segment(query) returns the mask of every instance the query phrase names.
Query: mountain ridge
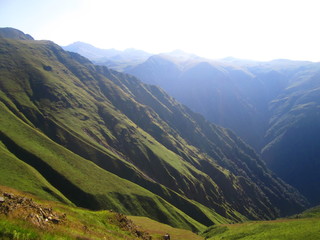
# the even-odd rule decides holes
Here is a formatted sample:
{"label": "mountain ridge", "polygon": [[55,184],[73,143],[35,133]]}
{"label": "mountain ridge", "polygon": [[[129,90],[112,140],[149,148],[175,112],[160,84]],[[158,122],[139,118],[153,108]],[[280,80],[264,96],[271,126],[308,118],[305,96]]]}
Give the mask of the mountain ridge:
{"label": "mountain ridge", "polygon": [[[24,161],[45,177],[57,189],[66,193],[67,186],[75,188],[66,198],[75,204],[91,208],[101,208],[112,207],[121,212],[147,216],[172,225],[194,230],[219,222],[241,221],[246,218],[255,219],[269,219],[294,212],[307,206],[306,200],[294,189],[282,181],[269,171],[252,149],[230,131],[210,123],[173,99],[162,90],[154,86],[144,84],[132,76],[111,70],[106,67],[94,65],[87,59],[75,53],[66,52],[60,47],[49,41],[23,41],[8,39],[1,39],[1,70],[0,87],[1,111],[6,118],[2,119],[0,126],[2,148],[11,154],[13,159]],[[56,181],[51,175],[66,177],[66,186]],[[116,187],[117,183],[126,186],[132,190],[120,189]],[[77,198],[77,192],[82,192],[84,204]],[[85,169],[92,174],[87,176]]]}
{"label": "mountain ridge", "polygon": [[21,40],[34,40],[34,39],[31,35],[23,33],[23,32],[17,29],[9,27],[5,28],[0,28],[0,37],[12,39]]}
{"label": "mountain ridge", "polygon": [[[267,62],[237,59],[231,57],[219,60],[213,60],[196,57],[189,54],[179,53],[165,53],[152,56],[144,62],[123,71],[134,75],[146,83],[160,86],[171,95],[194,111],[202,114],[210,121],[233,130],[260,153],[268,165],[285,180],[297,187],[315,204],[319,203],[320,199],[313,189],[320,189],[316,183],[320,179],[308,177],[317,175],[317,160],[318,152],[313,150],[318,148],[312,143],[319,135],[316,124],[305,118],[314,127],[308,131],[308,127],[302,118],[298,122],[292,113],[304,114],[312,110],[316,112],[319,101],[317,95],[319,63],[304,61],[296,61],[284,59],[277,59]],[[295,142],[293,146],[290,140],[295,135],[280,136],[287,131],[295,132],[289,126],[293,125],[289,121],[296,123],[296,128],[300,128],[299,124],[303,124],[306,129],[305,133],[296,131],[296,134],[305,138],[309,144]],[[292,164],[287,159],[291,158],[300,163],[295,165],[295,170],[291,172],[286,172],[286,166]],[[305,103],[295,106],[296,98],[304,98]],[[310,164],[314,166],[304,170],[304,159]],[[290,149],[297,149],[296,154],[292,154]],[[290,101],[284,101],[286,97],[290,97]],[[272,132],[277,134],[272,140]],[[312,152],[314,156],[302,152]],[[291,176],[302,176],[298,179]],[[285,129],[278,132],[277,128]],[[288,107],[283,109],[282,104]],[[298,112],[297,108],[304,110]],[[304,178],[311,179],[306,182]],[[280,118],[286,118],[285,122]],[[300,160],[296,158],[300,155]],[[317,118],[316,114],[313,118]]]}
{"label": "mountain ridge", "polygon": [[[127,71],[145,82],[156,84],[164,89],[177,99],[195,111],[201,113],[210,121],[233,130],[260,153],[270,168],[286,181],[295,186],[315,204],[319,204],[320,199],[318,194],[320,187],[318,178],[309,176],[316,176],[319,170],[317,162],[319,154],[315,145],[320,133],[314,119],[318,119],[317,115],[319,111],[318,83],[320,67],[319,63],[315,63],[304,61],[294,61],[281,59],[268,62],[243,61],[230,59],[225,66],[223,62],[218,67],[209,61],[205,65],[200,62],[193,66],[188,70],[182,70],[174,76],[169,74],[161,64],[155,64],[148,60]],[[156,74],[157,78],[153,81],[153,73],[162,72],[164,76]],[[296,134],[302,142],[292,141]],[[166,57],[167,64],[176,64],[175,60],[170,62]],[[287,171],[292,162],[294,167],[292,171]],[[314,165],[306,169],[304,165]],[[230,61],[232,65],[228,65]]]}
{"label": "mountain ridge", "polygon": [[116,70],[121,70],[125,69],[142,62],[153,54],[148,53],[144,51],[131,48],[126,49],[122,51],[114,49],[103,49],[95,47],[87,43],[82,42],[78,41],[69,45],[61,47],[65,50],[78,53],[83,56],[88,58],[96,64],[105,65],[109,67],[113,67]]}

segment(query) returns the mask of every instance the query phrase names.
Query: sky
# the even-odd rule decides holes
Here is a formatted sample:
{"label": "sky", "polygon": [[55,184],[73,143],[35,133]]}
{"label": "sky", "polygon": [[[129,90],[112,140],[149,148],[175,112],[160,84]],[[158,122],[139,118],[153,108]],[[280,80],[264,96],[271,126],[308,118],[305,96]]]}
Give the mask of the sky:
{"label": "sky", "polygon": [[178,49],[204,57],[216,59],[230,56],[238,58],[267,61],[282,58],[296,60],[320,61],[320,27],[319,0],[0,0],[0,27],[13,27],[31,35],[38,40],[51,40],[60,45],[64,46],[77,41],[85,42],[104,49],[114,48],[121,50],[128,48],[140,49],[152,53],[168,52]]}

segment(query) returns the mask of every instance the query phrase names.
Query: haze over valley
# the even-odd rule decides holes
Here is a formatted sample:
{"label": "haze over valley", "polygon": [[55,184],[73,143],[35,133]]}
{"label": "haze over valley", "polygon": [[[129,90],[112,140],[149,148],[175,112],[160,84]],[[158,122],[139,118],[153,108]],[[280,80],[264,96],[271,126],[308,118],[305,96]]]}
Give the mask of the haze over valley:
{"label": "haze over valley", "polygon": [[251,61],[232,58],[227,58],[219,60],[211,60],[181,51],[152,55],[136,50],[130,50],[134,58],[126,57],[127,62],[119,60],[121,55],[126,56],[129,50],[117,52],[112,55],[104,54],[103,50],[78,42],[63,48],[77,52],[91,59],[98,64],[104,65],[131,74],[146,83],[158,86],[162,88],[179,101],[194,111],[203,115],[207,120],[232,130],[254,148],[263,158],[268,166],[281,177],[297,188],[303,193],[314,203],[319,202],[320,180],[316,177],[320,169],[318,164],[319,154],[318,145],[320,133],[318,128],[319,106],[319,89],[318,78],[320,71],[320,64],[306,61],[296,61],[281,59],[268,62]]}

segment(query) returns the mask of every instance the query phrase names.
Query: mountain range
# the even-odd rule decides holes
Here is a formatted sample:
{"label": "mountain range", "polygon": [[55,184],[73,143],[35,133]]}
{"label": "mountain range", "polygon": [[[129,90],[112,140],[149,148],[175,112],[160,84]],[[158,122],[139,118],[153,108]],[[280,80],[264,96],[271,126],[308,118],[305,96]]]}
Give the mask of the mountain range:
{"label": "mountain range", "polygon": [[320,167],[319,163],[320,153],[319,142],[320,138],[319,123],[319,111],[320,63],[304,61],[294,61],[282,59],[265,62],[228,58],[217,60],[211,60],[180,52],[174,52],[150,56],[146,61],[124,70],[124,71],[135,76],[144,82],[161,87],[173,97],[194,111],[201,114],[209,121],[232,130],[256,150],[269,167],[283,179],[295,187],[308,198],[313,205],[320,203],[320,179],[319,175]]}
{"label": "mountain range", "polygon": [[128,71],[143,81],[160,86],[182,103],[189,107],[194,111],[203,114],[209,121],[230,129],[255,148],[269,167],[283,179],[294,186],[314,204],[320,204],[320,180],[319,175],[320,167],[319,163],[320,151],[319,145],[320,135],[319,127],[320,83],[320,64],[302,61],[276,60],[269,62],[254,62],[231,59],[226,59],[220,62],[197,60],[186,62],[176,61],[175,57],[158,55],[152,57]]}
{"label": "mountain range", "polygon": [[[238,222],[247,219],[271,219],[296,213],[307,207],[309,203],[298,191],[275,175],[253,149],[230,130],[216,125],[178,102],[159,87],[144,83],[134,76],[112,70],[106,66],[96,65],[86,58],[76,53],[64,51],[61,47],[50,41],[37,41],[29,38],[17,29],[0,29],[0,146],[1,158],[0,183],[41,197],[95,210],[108,209],[127,214],[145,216],[173,226],[198,231],[216,223]],[[200,69],[206,69],[212,65],[201,63],[192,73],[200,73]],[[10,35],[2,33],[10,31]],[[279,106],[275,102],[274,109]]]}
{"label": "mountain range", "polygon": [[114,49],[100,49],[91,45],[87,43],[79,42],[74,43],[63,47],[64,50],[78,53],[83,56],[89,59],[94,63],[100,65],[104,65],[115,70],[122,71],[143,62],[153,55],[144,51],[131,48],[122,51]]}

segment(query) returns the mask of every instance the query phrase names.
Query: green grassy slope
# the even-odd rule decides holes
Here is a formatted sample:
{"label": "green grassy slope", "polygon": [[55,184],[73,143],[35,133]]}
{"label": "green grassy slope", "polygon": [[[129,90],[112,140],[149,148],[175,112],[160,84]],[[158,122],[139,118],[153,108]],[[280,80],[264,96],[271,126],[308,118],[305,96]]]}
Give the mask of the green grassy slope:
{"label": "green grassy slope", "polygon": [[[201,239],[203,238],[190,231],[183,229],[177,229],[160,223],[145,217],[143,218],[145,223],[152,223],[153,225],[143,226],[138,222],[132,222],[127,216],[111,211],[106,210],[102,211],[92,211],[63,204],[51,201],[45,201],[34,196],[8,187],[0,186],[0,196],[4,198],[4,202],[0,205],[0,239],[19,239],[23,240],[36,239],[109,239],[141,239],[148,240],[150,235],[154,239],[161,239],[157,230],[164,229],[173,234],[174,239]],[[188,238],[180,238],[180,236],[186,237]],[[54,219],[57,221],[50,221]]]}
{"label": "green grassy slope", "polygon": [[[16,186],[20,183],[13,180],[17,179],[32,190],[28,190],[40,196],[43,195],[39,188],[40,181],[36,181],[37,176],[42,182],[52,188],[35,170],[18,160],[20,158],[35,168],[54,186],[58,189],[69,199],[77,205],[93,209],[113,209],[123,213],[149,216],[155,219],[169,223],[173,225],[188,228],[199,228],[201,225],[157,196],[135,184],[120,178],[115,175],[100,168],[91,162],[80,157],[62,147],[46,137],[46,136],[27,125],[10,113],[6,107],[1,104],[0,109],[1,114],[0,127],[0,138],[7,148],[6,150],[3,145],[1,149],[6,152],[10,151],[9,156],[16,161],[23,166],[23,171],[31,169],[33,173],[21,175],[12,171],[19,166],[13,162],[4,166],[1,172],[2,177],[4,180],[0,183],[12,186]],[[58,195],[54,188],[52,196]],[[60,194],[60,199],[66,199]],[[23,185],[21,185],[18,188],[22,189]],[[8,174],[13,174],[13,178]],[[126,206],[123,201],[127,202]],[[14,158],[11,154],[15,154]]]}
{"label": "green grassy slope", "polygon": [[320,206],[316,206],[316,207],[311,208],[305,211],[300,214],[299,213],[296,217],[308,218],[312,217],[316,218],[320,218]]}
{"label": "green grassy slope", "polygon": [[304,239],[311,240],[315,240],[319,238],[320,230],[320,215],[319,206],[307,210],[299,214],[295,215],[290,218],[285,219],[281,219],[270,221],[265,221],[249,222],[241,224],[223,225],[218,225],[210,227],[204,232],[203,232],[202,236],[213,240],[224,239],[228,240],[235,239],[251,240],[252,239],[266,239],[287,240],[296,239],[294,240]]}
{"label": "green grassy slope", "polygon": [[320,230],[320,221],[319,207],[315,207],[304,212],[287,219],[281,219],[270,221],[266,221],[248,222],[241,224],[223,225],[219,225],[213,226],[207,229],[202,235],[208,239],[216,240],[221,239],[231,240],[232,239],[241,239],[245,240],[258,239],[266,239],[289,240],[293,239],[295,240],[304,239],[311,240],[315,240],[319,238]]}
{"label": "green grassy slope", "polygon": [[0,90],[1,110],[4,117],[0,119],[0,135],[2,143],[12,155],[35,168],[47,181],[74,204],[92,209],[113,208],[124,213],[147,216],[172,225],[192,229],[202,228],[202,224],[208,225],[232,221],[240,221],[248,217],[253,219],[272,218],[303,208],[305,201],[296,191],[273,176],[253,151],[231,132],[208,123],[199,115],[195,114],[175,101],[158,88],[145,85],[133,77],[115,72],[103,67],[95,66],[81,56],[63,51],[60,47],[49,41],[17,41],[3,38],[0,42]]}
{"label": "green grassy slope", "polygon": [[192,232],[187,230],[174,228],[168,225],[160,223],[145,217],[129,216],[128,217],[129,219],[133,221],[136,225],[141,227],[152,235],[153,239],[164,239],[162,238],[165,234],[169,234],[171,239],[175,239],[178,240],[178,239],[185,240],[201,240],[204,238],[203,237]]}
{"label": "green grassy slope", "polygon": [[44,199],[50,200],[54,200],[64,202],[70,204],[72,203],[66,198],[55,188],[41,175],[32,167],[19,159],[9,151],[1,141],[0,146],[0,155],[1,153],[0,163],[2,167],[0,177],[0,181],[2,185],[11,186],[19,190],[31,193],[40,197]]}
{"label": "green grassy slope", "polygon": [[216,240],[223,239],[227,240],[236,239],[246,240],[259,239],[290,240],[299,240],[301,239],[314,240],[318,239],[320,232],[320,223],[319,218],[305,218],[307,219],[285,220],[287,219],[279,220],[262,222],[251,222],[242,224],[238,224],[221,226],[216,226],[209,229],[204,235],[210,240]]}
{"label": "green grassy slope", "polygon": [[[78,79],[71,75],[66,76],[60,72],[57,75],[61,74],[57,80],[55,75],[46,78],[46,73],[41,64],[39,72],[34,66],[29,66],[22,74],[19,82],[10,81],[18,74],[14,72],[5,72],[8,76],[2,79],[2,88],[6,95],[2,93],[4,103],[23,120],[32,126],[35,125],[46,133],[54,140],[74,151],[85,158],[90,159],[100,166],[130,180],[135,181],[159,194],[179,207],[184,207],[191,215],[208,224],[212,223],[216,220],[208,218],[207,213],[201,212],[200,208],[185,198],[176,193],[171,193],[166,190],[153,181],[129,162],[123,154],[110,146],[106,140],[112,140],[116,142],[123,136],[115,135],[129,130],[131,133],[127,140],[136,139],[140,139],[141,143],[138,147],[144,151],[148,143],[149,149],[146,150],[157,152],[177,167],[183,167],[188,174],[188,170],[186,164],[179,159],[172,153],[164,148],[155,141],[152,145],[150,142],[153,138],[145,132],[133,127],[135,125],[107,102],[107,98],[103,103],[98,103],[91,95],[86,92],[86,86],[81,84]],[[78,91],[74,91],[66,84],[72,84],[72,82],[58,82],[61,78],[70,79],[76,81],[75,87]],[[36,48],[45,51],[48,43],[44,42],[42,43],[34,42]],[[48,55],[41,56],[42,51],[40,51],[38,58],[32,59],[32,64],[38,63],[40,56],[44,58]],[[20,55],[21,59],[32,56],[22,52]],[[63,107],[62,104],[69,104],[73,107]],[[33,94],[33,101],[27,96]],[[79,107],[78,101],[82,101],[86,99]],[[102,121],[107,121],[108,125],[101,124]],[[54,44],[49,43],[49,46],[57,47]],[[8,58],[6,62],[8,64],[12,59]],[[59,67],[59,62],[55,64],[55,68]],[[78,84],[83,88],[76,88]],[[80,65],[76,70],[82,69]],[[112,129],[112,133],[106,126]],[[46,88],[41,84],[48,85]],[[26,50],[23,46],[19,48]],[[43,99],[44,96],[50,99]],[[109,117],[113,119],[111,123]],[[163,221],[168,221],[165,217]],[[44,91],[50,91],[45,94]],[[27,77],[31,74],[31,78]],[[50,85],[58,85],[55,87]],[[174,160],[178,160],[175,164]],[[63,174],[67,174],[66,170]],[[90,116],[89,120],[86,117]],[[56,97],[60,99],[53,99]],[[99,113],[102,115],[101,119]],[[132,148],[136,146],[131,145]]]}

